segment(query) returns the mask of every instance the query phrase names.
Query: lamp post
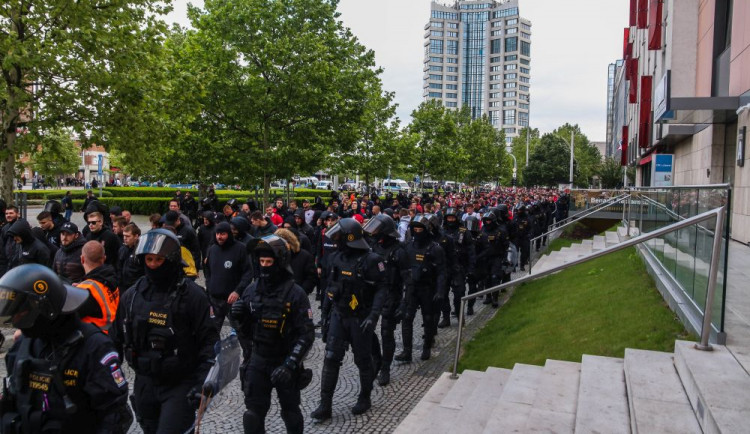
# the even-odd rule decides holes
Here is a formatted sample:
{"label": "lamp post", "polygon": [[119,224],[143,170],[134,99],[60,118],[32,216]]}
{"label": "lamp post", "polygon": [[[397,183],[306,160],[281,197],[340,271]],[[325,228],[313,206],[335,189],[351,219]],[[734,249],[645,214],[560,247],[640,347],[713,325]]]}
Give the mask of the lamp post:
{"label": "lamp post", "polygon": [[526,163],[525,167],[528,167],[529,161],[529,131],[530,127],[528,126],[525,128],[527,129],[526,140]]}
{"label": "lamp post", "polygon": [[574,179],[574,133],[575,132],[571,131],[570,148],[570,158],[569,179],[570,189],[574,188],[573,187]]}
{"label": "lamp post", "polygon": [[515,156],[511,153],[509,155],[513,158],[514,166],[512,176],[513,181],[512,182],[514,190],[515,192],[517,181],[517,160]]}

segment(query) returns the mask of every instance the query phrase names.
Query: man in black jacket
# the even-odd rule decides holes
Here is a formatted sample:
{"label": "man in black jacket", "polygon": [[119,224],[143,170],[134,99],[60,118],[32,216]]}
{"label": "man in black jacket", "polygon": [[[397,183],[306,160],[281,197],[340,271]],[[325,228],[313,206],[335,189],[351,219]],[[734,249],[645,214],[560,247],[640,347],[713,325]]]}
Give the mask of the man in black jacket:
{"label": "man in black jacket", "polygon": [[253,269],[250,256],[247,252],[245,245],[235,240],[232,234],[230,224],[225,221],[216,225],[215,234],[216,243],[208,249],[204,272],[206,279],[206,288],[212,304],[217,327],[220,331],[230,306],[239,298],[246,287],[251,283],[253,275]]}
{"label": "man in black jacket", "polygon": [[0,276],[4,274],[9,268],[10,259],[12,258],[15,247],[15,242],[12,236],[8,236],[8,232],[13,223],[15,223],[19,217],[18,208],[13,205],[9,205],[6,209],[4,214],[6,223],[5,223],[0,231]]}
{"label": "man in black jacket", "polygon": [[118,279],[120,288],[122,293],[134,285],[139,278],[144,275],[144,265],[137,259],[135,251],[141,232],[139,227],[133,223],[129,223],[123,230],[123,236],[124,242],[119,252],[118,263]]}
{"label": "man in black jacket", "polygon": [[58,276],[73,283],[79,282],[83,280],[85,272],[80,260],[81,256],[81,250],[86,241],[80,236],[77,226],[71,222],[67,222],[60,227],[61,247],[54,256],[53,265],[53,269]]}
{"label": "man in black jacket", "polygon": [[247,246],[253,238],[248,232],[250,229],[250,224],[246,217],[238,216],[231,219],[230,223],[232,234],[235,240],[244,244]]}
{"label": "man in black jacket", "polygon": [[88,227],[90,231],[86,237],[86,241],[98,241],[102,243],[105,250],[106,259],[105,263],[115,268],[117,267],[119,250],[121,246],[121,243],[119,239],[111,230],[104,226],[104,214],[97,212],[92,212],[87,215]]}
{"label": "man in black jacket", "polygon": [[51,266],[51,259],[49,249],[39,240],[34,237],[29,223],[23,219],[19,219],[8,229],[8,235],[15,241],[16,245],[14,246],[13,253],[10,259],[8,269],[11,269],[17,266],[30,263],[35,263],[47,266]]}
{"label": "man in black jacket", "polygon": [[215,232],[214,234],[217,212],[208,210],[203,212],[202,223],[197,230],[197,236],[202,259],[205,260],[208,248],[215,243]]}
{"label": "man in black jacket", "polygon": [[175,211],[169,210],[165,216],[165,221],[166,225],[174,227],[177,237],[180,241],[181,245],[185,247],[190,251],[196,266],[197,271],[201,269],[201,258],[200,249],[196,234],[192,227],[183,220],[180,213]]}

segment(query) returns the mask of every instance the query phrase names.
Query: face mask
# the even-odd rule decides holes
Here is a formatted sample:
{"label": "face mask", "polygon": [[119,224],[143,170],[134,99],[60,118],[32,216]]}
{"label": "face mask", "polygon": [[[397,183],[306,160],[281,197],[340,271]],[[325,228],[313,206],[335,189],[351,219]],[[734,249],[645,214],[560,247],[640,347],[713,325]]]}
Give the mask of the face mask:
{"label": "face mask", "polygon": [[424,231],[418,232],[412,231],[412,236],[414,240],[421,244],[429,240],[430,233],[426,230],[422,230]]}
{"label": "face mask", "polygon": [[274,263],[273,265],[264,267],[265,266],[261,266],[259,270],[259,277],[263,282],[266,288],[270,288],[274,287],[278,280],[280,276],[278,266]]}
{"label": "face mask", "polygon": [[179,264],[174,264],[166,260],[161,266],[156,269],[152,269],[146,266],[145,269],[145,274],[148,280],[155,285],[158,290],[166,291],[176,282],[179,276]]}

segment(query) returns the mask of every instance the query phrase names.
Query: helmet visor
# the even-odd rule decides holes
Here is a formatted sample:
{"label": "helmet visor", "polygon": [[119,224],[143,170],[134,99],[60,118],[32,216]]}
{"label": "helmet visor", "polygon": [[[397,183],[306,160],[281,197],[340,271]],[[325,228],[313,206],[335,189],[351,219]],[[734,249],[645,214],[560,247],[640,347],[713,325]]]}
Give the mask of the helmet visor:
{"label": "helmet visor", "polygon": [[386,227],[385,222],[379,219],[373,218],[368,221],[363,227],[363,231],[371,236],[379,234],[388,232],[388,228]]}
{"label": "helmet visor", "polygon": [[9,288],[0,287],[0,324],[12,323],[14,327],[22,329],[32,327],[40,313],[38,306],[38,302],[35,297],[31,296],[27,293],[13,290]]}
{"label": "helmet visor", "polygon": [[147,233],[139,239],[135,254],[137,255],[148,254],[154,254],[166,257],[175,250],[174,240],[170,237],[164,234],[151,233]]}
{"label": "helmet visor", "polygon": [[341,223],[336,223],[335,225],[330,228],[326,230],[325,235],[329,238],[334,241],[338,241],[340,238],[343,232],[343,230],[340,224]]}

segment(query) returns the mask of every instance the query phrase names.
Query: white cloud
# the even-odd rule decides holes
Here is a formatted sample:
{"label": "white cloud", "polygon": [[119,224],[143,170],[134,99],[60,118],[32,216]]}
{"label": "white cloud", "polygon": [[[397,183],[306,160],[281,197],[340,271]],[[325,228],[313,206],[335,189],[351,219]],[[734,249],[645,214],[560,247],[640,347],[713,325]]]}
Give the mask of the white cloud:
{"label": "white cloud", "polygon": [[[547,132],[567,122],[579,124],[590,140],[604,140],[606,136],[606,115],[607,65],[622,56],[622,34],[628,20],[628,0],[520,0],[520,15],[532,21],[532,43],[531,126]],[[375,51],[377,65],[385,69],[382,76],[385,88],[396,93],[395,99],[399,106],[397,114],[405,124],[409,122],[411,113],[422,100],[422,79],[424,26],[429,20],[430,0],[340,0],[339,7],[342,21],[364,45]],[[174,9],[168,19],[187,25],[185,13],[187,0],[174,0]],[[202,6],[202,1],[192,1],[195,6]]]}

